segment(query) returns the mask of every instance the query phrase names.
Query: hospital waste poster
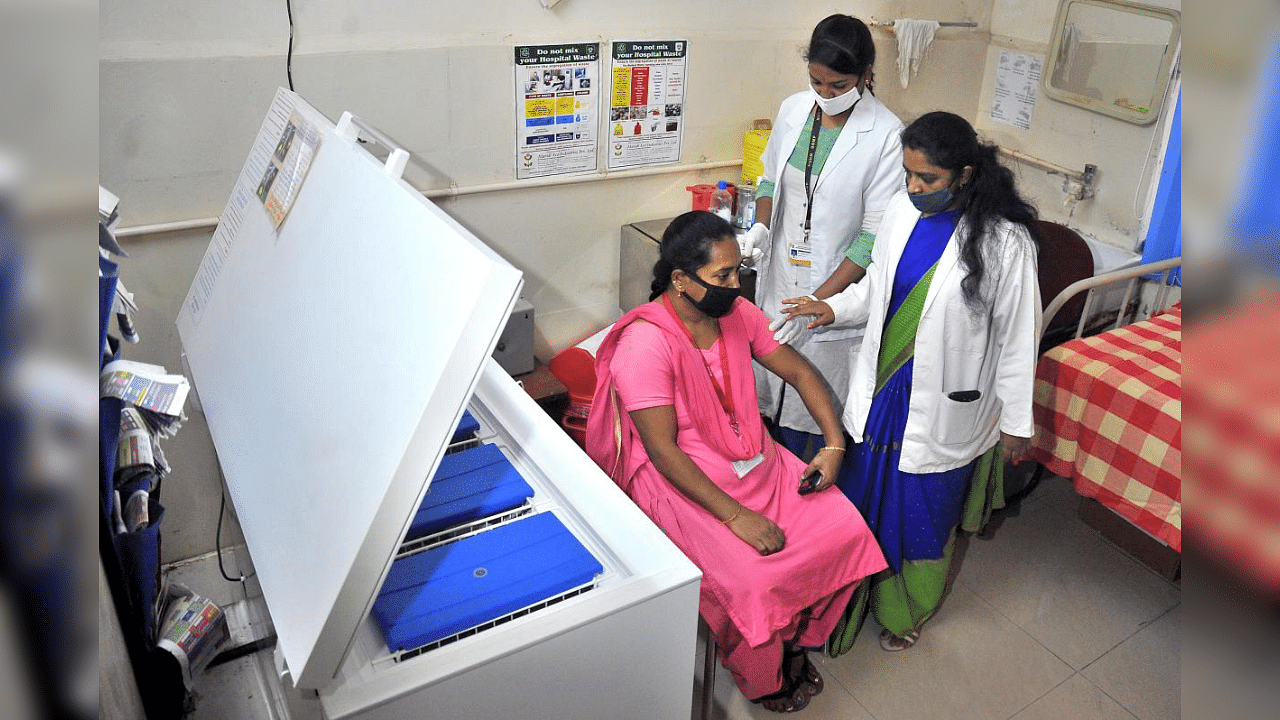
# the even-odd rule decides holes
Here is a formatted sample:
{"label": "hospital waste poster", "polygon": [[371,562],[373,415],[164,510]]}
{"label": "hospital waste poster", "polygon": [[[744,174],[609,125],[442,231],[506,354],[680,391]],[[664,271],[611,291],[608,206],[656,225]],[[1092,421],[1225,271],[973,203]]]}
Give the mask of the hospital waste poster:
{"label": "hospital waste poster", "polygon": [[571,43],[563,44],[515,46],[515,88],[517,115],[516,150],[517,180],[553,175],[591,173],[597,170],[598,136],[599,43]]}
{"label": "hospital waste poster", "polygon": [[611,43],[610,101],[608,113],[607,166],[609,170],[675,162],[679,161],[684,122],[684,100],[687,69],[687,40],[615,41]]}

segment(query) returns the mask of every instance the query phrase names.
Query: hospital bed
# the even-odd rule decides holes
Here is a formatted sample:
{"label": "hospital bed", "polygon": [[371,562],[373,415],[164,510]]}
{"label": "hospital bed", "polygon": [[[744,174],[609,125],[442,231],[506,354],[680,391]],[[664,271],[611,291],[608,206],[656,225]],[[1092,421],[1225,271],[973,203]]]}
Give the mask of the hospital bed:
{"label": "hospital bed", "polygon": [[[1034,413],[1036,426],[1030,456],[1044,468],[1069,479],[1082,498],[1081,517],[1169,580],[1179,573],[1181,545],[1181,303],[1170,305],[1174,291],[1167,279],[1181,264],[1180,257],[1093,276],[1068,285],[1045,307],[1043,323],[1046,327],[1064,305],[1081,295],[1085,296],[1071,339],[1044,351],[1037,364]],[[1118,287],[1123,288],[1123,299],[1113,314],[1093,311],[1094,295]]]}

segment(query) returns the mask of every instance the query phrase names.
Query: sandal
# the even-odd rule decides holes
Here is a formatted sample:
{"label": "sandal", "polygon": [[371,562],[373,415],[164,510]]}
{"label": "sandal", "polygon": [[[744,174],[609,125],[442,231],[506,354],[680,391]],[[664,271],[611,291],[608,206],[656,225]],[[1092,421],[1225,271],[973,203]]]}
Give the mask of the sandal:
{"label": "sandal", "polygon": [[785,656],[786,667],[790,668],[795,658],[801,658],[803,662],[795,678],[803,683],[806,693],[811,697],[819,694],[823,691],[825,683],[822,677],[809,659],[806,651],[802,649],[788,650]]}
{"label": "sandal", "polygon": [[910,631],[904,635],[900,636],[896,635],[886,629],[881,632],[879,639],[880,645],[884,651],[895,652],[911,649],[918,640],[920,635],[919,631]]}
{"label": "sandal", "polygon": [[762,704],[766,710],[779,713],[793,713],[804,709],[809,703],[811,697],[805,688],[805,683],[802,677],[785,679],[783,689],[750,701],[756,704]]}

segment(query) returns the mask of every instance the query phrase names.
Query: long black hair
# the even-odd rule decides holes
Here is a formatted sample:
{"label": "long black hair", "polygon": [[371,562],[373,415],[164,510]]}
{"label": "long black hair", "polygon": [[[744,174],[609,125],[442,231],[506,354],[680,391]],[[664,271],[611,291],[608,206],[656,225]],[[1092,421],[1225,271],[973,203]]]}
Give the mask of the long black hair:
{"label": "long black hair", "polygon": [[679,269],[691,275],[710,262],[712,244],[721,240],[734,237],[734,231],[731,224],[719,216],[707,211],[691,211],[674,218],[664,232],[660,246],[660,256],[653,268],[650,302],[670,288],[672,271]]}
{"label": "long black hair", "polygon": [[[864,22],[850,15],[834,14],[825,18],[816,25],[804,56],[806,62],[821,64],[838,73],[865,77],[875,61],[875,45],[869,29]],[[866,87],[870,90],[870,78]]]}
{"label": "long black hair", "polygon": [[987,307],[981,291],[989,260],[991,232],[1002,219],[1024,225],[1038,251],[1041,242],[1037,210],[1018,193],[1011,170],[998,162],[996,145],[980,142],[974,129],[965,119],[948,112],[937,111],[925,114],[905,128],[901,136],[903,147],[923,152],[931,164],[951,172],[954,179],[960,179],[966,166],[973,167],[971,175],[956,193],[957,206],[964,220],[964,228],[959,239],[960,258],[968,273],[961,284],[966,303],[975,310]]}

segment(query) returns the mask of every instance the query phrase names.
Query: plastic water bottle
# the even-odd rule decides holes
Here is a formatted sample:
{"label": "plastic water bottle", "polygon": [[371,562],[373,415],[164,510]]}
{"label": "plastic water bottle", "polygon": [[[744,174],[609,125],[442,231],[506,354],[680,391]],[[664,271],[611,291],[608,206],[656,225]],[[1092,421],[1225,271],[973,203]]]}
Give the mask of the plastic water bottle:
{"label": "plastic water bottle", "polygon": [[728,222],[732,222],[733,216],[733,207],[734,201],[733,194],[728,190],[727,181],[721,180],[712,194],[709,209],[713,213],[719,216]]}
{"label": "plastic water bottle", "polygon": [[755,187],[750,183],[737,187],[737,210],[734,217],[735,226],[742,229],[750,229],[755,221],[756,206],[755,199]]}

